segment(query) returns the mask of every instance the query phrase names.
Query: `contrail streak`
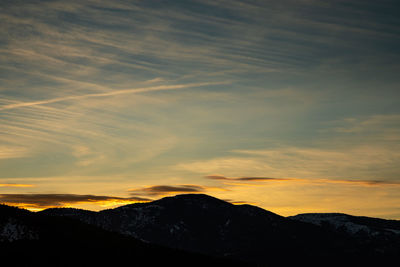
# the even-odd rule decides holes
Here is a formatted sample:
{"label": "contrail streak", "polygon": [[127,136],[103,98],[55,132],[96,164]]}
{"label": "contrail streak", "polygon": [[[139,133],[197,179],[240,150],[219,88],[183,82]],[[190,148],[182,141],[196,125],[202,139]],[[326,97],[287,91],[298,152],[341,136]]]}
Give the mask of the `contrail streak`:
{"label": "contrail streak", "polygon": [[54,103],[67,101],[74,100],[78,100],[87,98],[100,97],[104,97],[125,94],[133,94],[149,92],[155,91],[172,90],[182,89],[185,88],[200,87],[212,85],[228,84],[230,82],[209,82],[207,83],[192,83],[188,84],[168,85],[163,85],[150,87],[120,90],[116,90],[108,92],[100,93],[89,94],[70,96],[61,97],[43,100],[28,102],[23,102],[5,105],[0,107],[0,111],[32,106],[49,104]]}

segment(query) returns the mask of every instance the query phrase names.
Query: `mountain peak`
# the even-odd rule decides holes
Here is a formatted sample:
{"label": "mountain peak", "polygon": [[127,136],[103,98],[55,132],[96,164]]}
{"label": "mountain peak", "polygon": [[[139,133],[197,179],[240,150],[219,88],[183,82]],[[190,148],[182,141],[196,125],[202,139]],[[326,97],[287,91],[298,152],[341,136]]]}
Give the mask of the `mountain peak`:
{"label": "mountain peak", "polygon": [[228,202],[211,196],[206,194],[179,194],[177,195],[164,197],[160,199],[149,202],[143,203],[138,203],[130,204],[118,207],[114,209],[102,210],[111,212],[112,210],[139,209],[147,208],[152,207],[159,207],[177,209],[184,207],[190,208],[191,207],[202,208],[204,209],[210,207],[218,208],[234,206]]}
{"label": "mountain peak", "polygon": [[227,205],[233,205],[230,203],[222,200],[211,196],[206,194],[180,194],[173,196],[165,197],[161,199],[155,201],[152,203],[167,202],[177,202],[196,203],[198,204],[203,203],[211,203]]}

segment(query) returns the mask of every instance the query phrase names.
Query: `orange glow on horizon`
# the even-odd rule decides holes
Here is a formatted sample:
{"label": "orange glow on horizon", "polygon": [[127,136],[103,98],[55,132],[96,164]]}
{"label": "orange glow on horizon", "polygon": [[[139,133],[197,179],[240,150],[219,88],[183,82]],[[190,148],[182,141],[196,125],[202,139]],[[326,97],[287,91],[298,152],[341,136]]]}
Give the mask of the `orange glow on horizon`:
{"label": "orange glow on horizon", "polygon": [[34,185],[30,184],[22,184],[6,183],[2,183],[1,182],[0,187],[34,187]]}
{"label": "orange glow on horizon", "polygon": [[117,207],[131,204],[151,202],[149,201],[143,201],[121,200],[110,200],[108,201],[86,201],[71,203],[64,203],[57,205],[43,205],[31,203],[16,203],[2,202],[1,204],[12,206],[28,210],[34,212],[38,212],[46,209],[53,208],[73,208],[89,210],[94,211],[99,211],[104,209],[117,208]]}

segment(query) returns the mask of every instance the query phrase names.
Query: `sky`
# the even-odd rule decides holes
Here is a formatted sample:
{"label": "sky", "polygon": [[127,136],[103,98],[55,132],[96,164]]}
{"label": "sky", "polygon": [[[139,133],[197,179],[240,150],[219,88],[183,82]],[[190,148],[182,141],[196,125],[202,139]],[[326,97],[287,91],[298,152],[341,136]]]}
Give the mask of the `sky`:
{"label": "sky", "polygon": [[149,1],[79,0],[63,1],[1,0],[0,5],[0,202],[36,210],[52,207],[73,207],[97,210],[184,193],[205,193],[237,204],[250,203],[284,216],[310,212],[336,212],[400,220],[400,16],[400,3],[394,0],[285,0],[277,1],[235,0]]}

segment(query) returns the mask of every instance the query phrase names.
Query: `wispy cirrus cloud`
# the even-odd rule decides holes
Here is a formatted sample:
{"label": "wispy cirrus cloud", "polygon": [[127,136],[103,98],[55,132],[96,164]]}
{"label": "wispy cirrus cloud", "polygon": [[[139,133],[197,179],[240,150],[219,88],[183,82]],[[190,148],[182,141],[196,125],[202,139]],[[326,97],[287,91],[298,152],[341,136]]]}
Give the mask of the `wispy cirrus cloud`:
{"label": "wispy cirrus cloud", "polygon": [[28,148],[19,146],[13,146],[5,145],[1,146],[0,144],[0,160],[3,159],[17,158],[21,158],[29,156],[30,152]]}
{"label": "wispy cirrus cloud", "polygon": [[5,105],[0,107],[0,111],[4,110],[41,105],[67,101],[74,100],[79,100],[87,98],[98,97],[103,97],[119,95],[126,94],[133,94],[149,92],[168,90],[176,90],[186,88],[207,86],[214,85],[228,84],[228,82],[210,82],[208,83],[181,84],[179,85],[166,85],[150,87],[133,89],[118,90],[114,90],[109,92],[88,94],[82,95],[61,97],[39,101],[25,102],[18,103]]}
{"label": "wispy cirrus cloud", "polygon": [[[231,0],[178,1],[167,4],[156,1],[125,1],[97,0],[45,1],[38,5],[36,1],[4,1],[0,10],[0,128],[0,153],[0,177],[54,177],[54,182],[63,177],[83,176],[86,182],[99,175],[109,175],[110,182],[117,176],[128,177],[129,187],[144,178],[150,185],[155,184],[179,186],[197,183],[189,179],[176,185],[172,177],[179,177],[183,173],[191,177],[219,173],[225,176],[224,184],[274,184],[330,180],[351,180],[353,176],[365,181],[397,181],[399,172],[398,133],[397,117],[398,111],[399,35],[397,4],[393,1],[378,2],[373,0],[357,1],[253,1]],[[167,180],[160,183],[161,176]],[[288,177],[294,180],[279,180]]]}
{"label": "wispy cirrus cloud", "polygon": [[369,180],[398,181],[399,153],[391,147],[383,146],[357,146],[351,147],[340,147],[333,149],[291,147],[287,147],[259,150],[232,150],[229,156],[179,163],[173,167],[177,169],[207,175],[210,173],[221,173],[228,177],[272,177],[280,179],[294,178],[303,179],[317,179],[350,180],[352,176],[362,180]]}
{"label": "wispy cirrus cloud", "polygon": [[[334,5],[320,5],[313,1],[298,3],[289,0],[290,5],[282,5],[271,2],[258,2],[250,3],[239,1],[229,4],[224,1],[211,1],[193,2],[190,6],[176,4],[161,7],[152,2],[146,5],[139,2],[119,3],[104,1],[99,2],[71,1],[67,3],[56,1],[44,4],[39,9],[34,3],[28,2],[5,5],[8,12],[1,14],[4,34],[10,33],[12,29],[25,30],[25,40],[18,34],[8,34],[10,46],[3,50],[3,59],[10,63],[25,62],[18,70],[36,69],[39,73],[47,73],[57,77],[71,77],[83,81],[90,81],[99,85],[105,82],[111,83],[131,81],[129,74],[141,80],[150,73],[162,73],[167,76],[186,75],[208,76],[229,71],[252,72],[298,72],[305,66],[318,66],[321,61],[330,60],[331,56],[323,50],[352,49],[351,45],[342,40],[356,41],[364,36],[374,36],[394,33],[388,29],[394,26],[384,21],[359,24],[360,13],[354,11],[360,9],[360,4],[350,7],[341,3]],[[348,16],[341,19],[334,16],[335,12],[345,12]],[[75,21],[69,20],[66,13],[84,19]],[[206,7],[215,11],[210,13],[201,12]],[[372,16],[375,12],[364,8],[364,12]],[[145,72],[143,76],[136,74],[138,70]],[[22,8],[25,12],[23,17],[19,12]],[[39,40],[33,36],[42,36]],[[224,13],[232,16],[223,16]]]}
{"label": "wispy cirrus cloud", "polygon": [[330,125],[336,125],[323,131],[323,132],[334,131],[340,134],[347,135],[353,135],[361,137],[365,139],[377,142],[394,142],[400,140],[400,128],[399,130],[400,122],[400,114],[375,114],[375,115],[359,117],[350,117],[330,122]]}

